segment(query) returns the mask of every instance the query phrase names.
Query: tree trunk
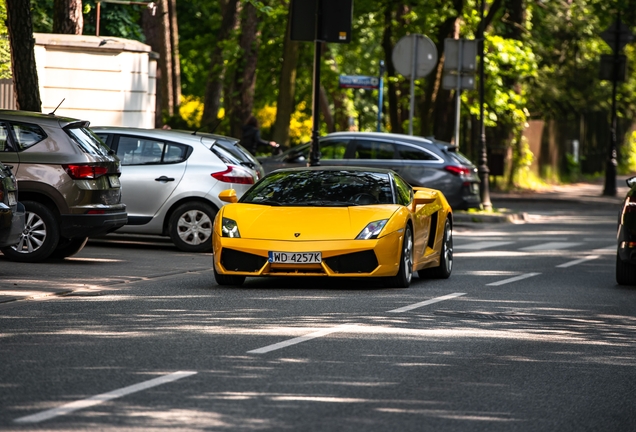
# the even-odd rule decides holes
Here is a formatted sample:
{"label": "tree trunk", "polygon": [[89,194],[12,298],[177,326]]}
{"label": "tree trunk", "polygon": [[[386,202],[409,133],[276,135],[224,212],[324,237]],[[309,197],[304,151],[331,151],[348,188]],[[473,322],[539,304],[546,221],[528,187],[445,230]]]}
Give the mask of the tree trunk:
{"label": "tree trunk", "polygon": [[6,0],[7,20],[7,27],[11,50],[12,72],[14,84],[14,91],[17,109],[27,111],[42,112],[38,78],[34,50],[35,41],[33,35],[30,1],[20,0]]}
{"label": "tree trunk", "polygon": [[232,30],[236,27],[239,1],[237,0],[229,0],[226,4],[222,6],[222,22],[216,40],[216,42],[212,49],[211,58],[204,99],[204,110],[202,115],[201,126],[209,129],[215,126],[220,106],[221,97],[223,93],[223,82],[225,71],[223,50],[224,42],[230,37]]}
{"label": "tree trunk", "polygon": [[295,105],[295,85],[299,52],[299,42],[290,40],[291,20],[291,16],[288,16],[287,28],[284,43],[283,63],[281,71],[281,77],[277,102],[276,118],[274,127],[273,140],[285,147],[289,147],[289,128],[291,117],[293,113]]}
{"label": "tree trunk", "polygon": [[[387,77],[394,77],[396,73],[395,67],[392,61],[392,52],[394,48],[392,18],[393,20],[392,2],[387,2],[384,12],[384,28],[382,42],[384,53]],[[389,119],[391,127],[391,131],[395,133],[401,133],[403,132],[399,115],[397,89],[397,85],[392,80],[388,80],[388,89],[387,96],[389,108]]]}
{"label": "tree trunk", "polygon": [[83,9],[82,0],[54,0],[53,7],[53,33],[64,34],[70,34],[81,35],[83,30]]}
{"label": "tree trunk", "polygon": [[[149,9],[145,9],[141,16],[142,28],[147,44],[150,45],[152,50],[158,54],[160,50],[160,35],[161,33],[160,22],[157,16],[153,16]],[[162,75],[160,63],[161,63],[161,58],[157,60],[156,81],[155,114],[155,127],[160,127],[163,125],[162,110],[162,93],[161,89]]]}
{"label": "tree trunk", "polygon": [[169,12],[170,33],[171,39],[171,47],[172,79],[173,109],[176,114],[178,112],[181,100],[181,77],[180,64],[179,43],[178,38],[179,36],[177,18],[176,0],[168,0]]}
{"label": "tree trunk", "polygon": [[234,77],[234,89],[235,95],[228,101],[231,105],[230,114],[230,131],[232,136],[240,137],[242,132],[242,127],[244,123],[252,114],[254,102],[254,93],[256,77],[256,70],[258,54],[258,22],[257,11],[253,4],[247,2],[243,7],[241,22],[241,35],[239,40],[240,52],[237,62],[238,63]]}

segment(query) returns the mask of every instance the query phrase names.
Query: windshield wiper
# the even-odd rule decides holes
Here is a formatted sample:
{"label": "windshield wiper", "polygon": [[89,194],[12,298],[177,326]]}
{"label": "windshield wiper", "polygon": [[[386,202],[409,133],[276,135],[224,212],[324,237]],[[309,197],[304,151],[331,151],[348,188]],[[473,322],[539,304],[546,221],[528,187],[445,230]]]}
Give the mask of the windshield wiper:
{"label": "windshield wiper", "polygon": [[271,200],[263,200],[259,201],[253,201],[248,203],[253,204],[276,206],[280,206],[282,205],[280,202]]}

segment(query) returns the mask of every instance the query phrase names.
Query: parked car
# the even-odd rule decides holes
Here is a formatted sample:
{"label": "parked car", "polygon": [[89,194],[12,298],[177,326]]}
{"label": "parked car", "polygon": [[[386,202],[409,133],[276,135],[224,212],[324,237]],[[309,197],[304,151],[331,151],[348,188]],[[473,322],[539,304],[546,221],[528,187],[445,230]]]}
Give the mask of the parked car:
{"label": "parked car", "polygon": [[616,280],[619,285],[636,285],[636,176],[627,179],[627,184],[630,188],[624,199],[622,207],[619,214],[618,225],[617,240],[618,244],[616,258]]}
{"label": "parked car", "polygon": [[13,166],[20,193],[20,199],[26,210],[25,228],[17,245],[3,248],[2,253],[11,260],[26,262],[39,262],[49,257],[64,258],[77,253],[83,248],[89,236],[103,235],[126,224],[127,217],[125,205],[121,203],[121,198],[119,161],[89,129],[89,122],[55,115],[20,111],[0,110],[0,161]]}
{"label": "parked car", "polygon": [[17,192],[17,181],[10,168],[0,162],[0,248],[15,245],[19,242],[25,223],[25,210],[23,204],[17,201],[18,197]]}
{"label": "parked car", "polygon": [[242,163],[241,159],[219,144],[220,139],[210,136],[174,130],[109,127],[97,127],[93,130],[121,159],[122,201],[128,206],[128,223],[117,232],[169,236],[175,245],[183,251],[202,252],[211,250],[212,223],[217,212],[223,203],[217,195],[223,190],[233,188],[240,195],[259,179],[259,172]]}
{"label": "parked car", "polygon": [[[480,206],[479,181],[476,168],[456,147],[444,142],[409,135],[371,132],[335,132],[319,138],[321,155],[320,164],[324,166],[360,166],[372,168],[384,168],[394,170],[413,187],[426,187],[442,191],[453,209],[461,209],[476,208]],[[280,155],[259,159],[266,173],[281,168],[307,166],[312,143],[306,143],[290,149]]]}
{"label": "parked car", "polygon": [[205,138],[215,140],[215,145],[221,147],[232,154],[236,159],[240,161],[240,165],[245,166],[256,171],[259,175],[259,179],[265,175],[264,169],[256,157],[251,154],[248,150],[241,145],[239,139],[216,134],[200,132],[192,132],[194,134],[205,137]]}
{"label": "parked car", "polygon": [[388,287],[409,287],[414,270],[422,277],[449,278],[453,262],[452,231],[452,211],[441,191],[425,188],[412,188],[392,170],[370,168],[310,167],[277,170],[266,176],[238,199],[234,189],[220,193],[221,199],[230,204],[220,209],[214,223],[214,276],[219,285],[241,285],[247,276],[287,276],[380,277]]}

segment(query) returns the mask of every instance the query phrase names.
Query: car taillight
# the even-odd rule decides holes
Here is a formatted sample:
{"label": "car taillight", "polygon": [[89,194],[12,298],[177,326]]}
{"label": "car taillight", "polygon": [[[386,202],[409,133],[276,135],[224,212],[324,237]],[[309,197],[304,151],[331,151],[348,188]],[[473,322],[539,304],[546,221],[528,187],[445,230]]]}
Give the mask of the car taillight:
{"label": "car taillight", "polygon": [[625,200],[624,209],[624,213],[636,213],[636,196],[630,196]]}
{"label": "car taillight", "polygon": [[63,165],[63,167],[67,173],[71,178],[75,180],[90,179],[95,179],[99,177],[108,173],[108,168],[103,166],[87,165],[72,165]]}
{"label": "car taillight", "polygon": [[452,165],[448,165],[444,167],[445,170],[455,175],[460,176],[468,175],[471,173],[471,169],[466,167],[461,167]]}
{"label": "car taillight", "polygon": [[240,184],[254,184],[254,179],[252,175],[247,171],[239,168],[238,167],[228,166],[226,170],[224,171],[213,173],[210,175],[214,178],[222,182]]}

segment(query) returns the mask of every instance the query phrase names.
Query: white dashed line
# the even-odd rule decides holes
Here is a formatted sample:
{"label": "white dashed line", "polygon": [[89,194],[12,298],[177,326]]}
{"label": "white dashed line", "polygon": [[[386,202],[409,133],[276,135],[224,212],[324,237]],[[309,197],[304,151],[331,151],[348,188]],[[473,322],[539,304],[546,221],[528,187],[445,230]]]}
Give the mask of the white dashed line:
{"label": "white dashed line", "polygon": [[581,263],[599,258],[599,255],[590,255],[590,256],[564,263],[556,266],[558,268],[567,268]]}
{"label": "white dashed line", "polygon": [[133,385],[109,392],[93,396],[89,398],[68,403],[58,407],[35,414],[15,419],[14,422],[19,423],[36,423],[56,417],[65,415],[73,412],[79,410],[93,406],[153,387],[181,379],[195,374],[198,372],[184,371],[180,371]]}
{"label": "white dashed line", "polygon": [[522,274],[518,276],[510,278],[496,282],[486,284],[486,286],[498,286],[514,282],[528,278],[538,275],[542,273],[525,273],[527,274]]}
{"label": "white dashed line", "polygon": [[466,295],[466,293],[454,293],[451,294],[435,298],[396,309],[388,311],[390,313],[399,313],[408,311],[424,306],[435,303],[454,298],[461,296]]}
{"label": "white dashed line", "polygon": [[339,332],[351,329],[356,327],[356,324],[344,324],[339,326],[321,330],[310,334],[274,344],[270,345],[257,349],[246,352],[252,354],[261,354],[284,348],[293,345],[301,343],[309,340],[321,337],[332,333]]}

